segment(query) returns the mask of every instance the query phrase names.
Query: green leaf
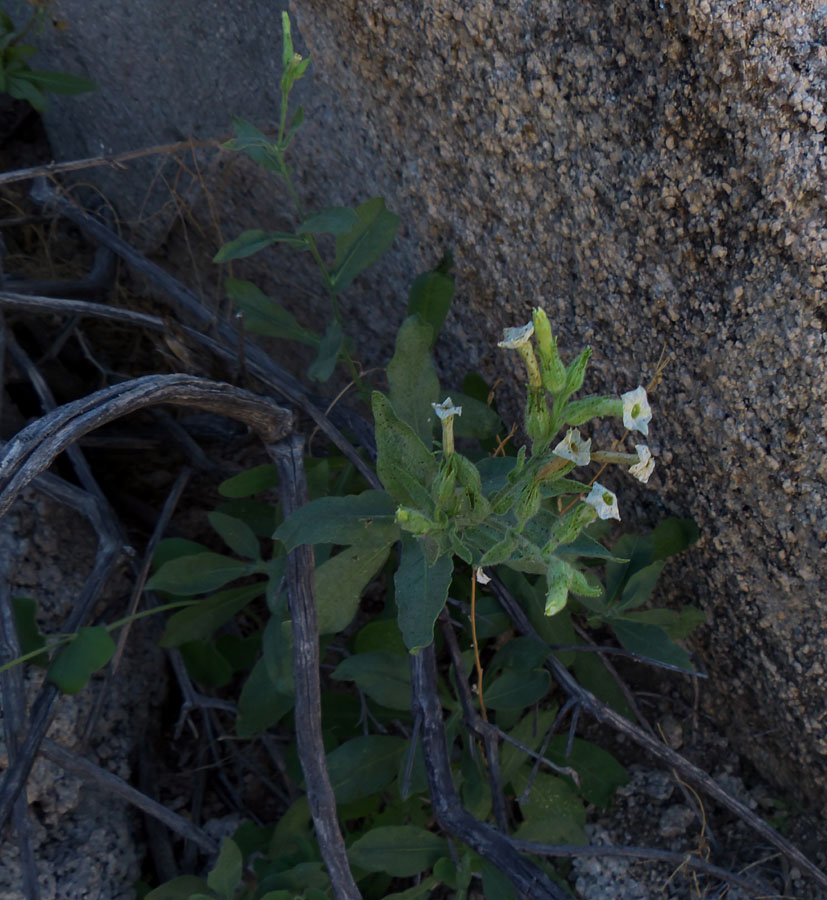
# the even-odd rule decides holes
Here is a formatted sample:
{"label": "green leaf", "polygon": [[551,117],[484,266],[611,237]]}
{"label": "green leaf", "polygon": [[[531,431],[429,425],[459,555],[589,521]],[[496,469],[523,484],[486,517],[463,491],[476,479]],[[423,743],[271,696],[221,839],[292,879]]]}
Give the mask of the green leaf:
{"label": "green leaf", "polygon": [[364,540],[346,548],[317,567],[315,571],[315,592],[318,615],[318,631],[320,635],[340,632],[348,626],[358,610],[362,592],[387,560],[392,542],[386,540],[381,536],[368,534]]}
{"label": "green leaf", "polygon": [[383,256],[393,243],[399,226],[400,218],[387,209],[383,198],[373,198],[355,209],[360,223],[348,232],[337,237],[334,268],[330,275],[333,289],[337,293],[344,291],[358,275]]}
{"label": "green leaf", "polygon": [[80,629],[70,643],[58,651],[48,671],[48,679],[60,689],[62,693],[69,694],[78,693],[86,684],[93,673],[107,664],[115,652],[115,645],[107,630],[102,626],[93,626]]}
{"label": "green leaf", "polygon": [[213,258],[214,263],[222,263],[248,257],[276,243],[285,243],[298,250],[308,250],[307,239],[288,232],[268,231],[258,229],[246,230],[236,238],[223,245]]}
{"label": "green leaf", "polygon": [[652,560],[664,559],[682,552],[697,542],[699,538],[699,529],[694,520],[669,517],[658,524],[652,533],[654,548]]}
{"label": "green leaf", "polygon": [[31,70],[26,73],[27,78],[42,90],[58,94],[72,95],[95,90],[97,86],[94,82],[84,77],[63,72],[42,70]]}
{"label": "green leaf", "polygon": [[510,640],[499,649],[486,667],[486,674],[492,675],[503,669],[510,669],[524,673],[542,666],[551,652],[544,640],[539,640],[532,636],[520,636]]}
{"label": "green leaf", "polygon": [[431,404],[440,400],[440,386],[430,351],[432,340],[432,327],[415,315],[407,318],[398,331],[394,355],[387,367],[390,403],[399,418],[410,425],[426,446],[431,444],[435,414]]}
{"label": "green leaf", "polygon": [[409,825],[374,828],[350,846],[348,853],[349,860],[354,865],[371,872],[385,872],[395,877],[411,877],[429,868],[442,856],[447,855],[448,849],[446,840],[424,829]]}
{"label": "green leaf", "polygon": [[459,437],[483,440],[495,436],[502,424],[500,416],[488,405],[466,394],[452,391],[451,396],[455,404],[462,407],[462,415],[455,419],[454,424],[455,435]]}
{"label": "green leaf", "polygon": [[257,163],[261,167],[278,175],[284,175],[284,170],[273,143],[267,136],[250,123],[239,117],[233,117],[233,128],[237,136],[223,145],[225,149],[243,152]]}
{"label": "green leaf", "polygon": [[569,766],[577,771],[580,777],[579,792],[587,802],[606,808],[610,805],[617,789],[628,783],[629,777],[625,768],[609,753],[590,741],[575,738],[569,756],[565,755],[569,737],[564,734],[553,737],[547,749],[547,757],[559,766]]}
{"label": "green leaf", "polygon": [[274,616],[269,619],[262,637],[262,658],[272,683],[280,693],[288,696],[294,693],[294,684],[292,664],[293,654],[292,633],[290,621],[283,622]]}
{"label": "green leaf", "polygon": [[332,374],[344,345],[345,339],[341,324],[337,319],[332,319],[328,325],[326,331],[319,344],[317,356],[308,369],[308,377],[320,382],[326,382]]}
{"label": "green leaf", "polygon": [[272,464],[264,464],[246,470],[222,482],[218,487],[218,491],[221,496],[234,499],[245,498],[278,486],[278,477],[276,467]]}
{"label": "green leaf", "polygon": [[382,791],[390,785],[396,777],[401,756],[408,743],[402,738],[383,735],[367,735],[350,739],[327,755],[327,767],[337,803],[344,805]]}
{"label": "green leaf", "polygon": [[214,644],[204,641],[198,640],[184,643],[180,645],[180,651],[188,672],[192,679],[204,685],[216,688],[225,686],[231,681],[233,673],[232,667],[216,648]]}
{"label": "green leaf", "polygon": [[655,625],[641,623],[619,618],[609,618],[605,620],[610,626],[623,647],[632,652],[673,665],[691,672],[695,670],[686,651],[671,640],[663,629]]}
{"label": "green leaf", "polygon": [[378,703],[390,709],[410,710],[410,670],[407,658],[396,654],[384,652],[370,652],[351,656],[342,661],[331,675],[333,680],[342,681],[353,681],[360,690]]}
{"label": "green leaf", "polygon": [[486,686],[484,691],[485,703],[488,708],[495,710],[520,709],[540,701],[547,693],[550,682],[550,673],[544,669],[536,669],[528,672],[509,670],[494,680],[490,686]]}
{"label": "green leaf", "polygon": [[398,622],[405,644],[412,653],[432,643],[434,622],[446,603],[453,572],[453,562],[450,554],[439,558],[432,566],[428,565],[421,543],[408,535],[402,535],[402,559],[394,577],[395,596],[398,612]]}
{"label": "green leaf", "polygon": [[153,557],[153,571],[158,571],[166,562],[186,556],[191,556],[203,552],[207,552],[207,547],[197,542],[181,538],[164,538],[159,543]]}
{"label": "green leaf", "polygon": [[228,296],[244,316],[244,329],[249,332],[299,342],[312,347],[318,347],[322,338],[316,333],[299,325],[295,318],[275,300],[267,296],[251,281],[228,278],[225,282],[225,288]]}
{"label": "green leaf", "polygon": [[206,892],[209,888],[207,883],[204,879],[190,875],[183,875],[175,878],[149,892],[143,900],[189,900],[195,894],[199,892]]}
{"label": "green leaf", "polygon": [[250,527],[240,520],[216,511],[208,513],[208,520],[227,546],[238,555],[253,560],[260,560],[262,555],[258,539]]}
{"label": "green leaf", "polygon": [[430,325],[432,330],[429,348],[433,347],[447,315],[454,295],[455,287],[454,278],[435,270],[419,274],[410,288],[408,299],[408,315],[418,315],[426,323]]}
{"label": "green leaf", "polygon": [[234,674],[251,670],[259,656],[261,649],[261,632],[255,632],[244,638],[234,634],[220,634],[215,641],[216,649],[229,664]]}
{"label": "green leaf", "polygon": [[369,490],[357,495],[323,497],[312,501],[297,509],[279,526],[273,537],[281,542],[288,552],[302,544],[328,543],[342,545],[357,543],[374,536],[391,543],[398,539],[399,530],[394,521],[396,505],[386,491]]}
{"label": "green leaf", "polygon": [[[21,655],[26,655],[46,646],[45,637],[40,631],[36,621],[37,611],[37,603],[33,598],[25,597],[12,597],[11,601],[15,627]],[[43,652],[29,660],[29,664],[41,667],[47,667],[49,662],[48,652]]]}
{"label": "green leaf", "polygon": [[429,508],[431,503],[428,489],[439,469],[434,457],[410,425],[399,418],[389,400],[382,393],[374,392],[372,396],[372,406],[374,418],[377,448],[377,473],[384,486],[395,500],[414,509]]}
{"label": "green leaf", "polygon": [[583,829],[586,819],[585,808],[576,791],[567,780],[541,772],[535,777],[527,801],[520,798],[529,778],[526,770],[515,780],[523,821],[514,836],[522,840],[531,840],[547,843],[560,843],[583,844],[588,843]]}
{"label": "green leaf", "polygon": [[580,684],[595,695],[600,700],[609,705],[617,712],[633,722],[637,721],[633,711],[620,687],[607,669],[597,653],[589,652],[577,652],[575,660],[573,670]]}
{"label": "green leaf", "polygon": [[236,888],[241,880],[243,860],[239,848],[231,839],[227,838],[222,844],[219,856],[212,871],[207,875],[207,882],[210,889],[220,895],[225,900],[233,900]]}
{"label": "green leaf", "polygon": [[297,234],[310,233],[314,234],[325,233],[336,235],[344,234],[359,226],[360,222],[359,218],[355,211],[348,207],[329,207],[308,216],[296,230]]}
{"label": "green leaf", "polygon": [[238,716],[236,722],[236,733],[241,738],[250,738],[264,731],[274,725],[288,712],[294,707],[294,697],[280,693],[270,678],[264,659],[260,659],[254,667],[242,689],[238,704]]}
{"label": "green leaf", "polygon": [[[533,751],[537,751],[554,722],[558,707],[556,703],[549,709],[540,711],[538,715],[531,711],[509,732],[510,736]],[[522,764],[530,759],[528,754],[509,742],[503,742],[500,758],[502,783],[506,785],[510,783]]]}
{"label": "green leaf", "polygon": [[168,620],[158,646],[165,648],[177,647],[186,642],[205,639],[211,636],[215,631],[241,611],[255,599],[264,594],[266,582],[262,581],[252,585],[228,589],[201,600],[195,604],[173,614]]}
{"label": "green leaf", "polygon": [[232,517],[245,523],[259,539],[271,540],[275,529],[281,521],[280,511],[277,503],[268,503],[263,500],[248,498],[219,503],[214,510]]}
{"label": "green leaf", "polygon": [[42,112],[47,108],[47,102],[45,96],[40,89],[26,78],[25,75],[12,75],[7,72],[7,79],[6,90],[13,98],[27,100],[36,111]]}
{"label": "green leaf", "polygon": [[408,652],[403,642],[395,619],[374,619],[361,628],[354,638],[353,647],[353,653],[358,654],[369,652],[378,651],[395,653],[405,658]]}
{"label": "green leaf", "polygon": [[283,37],[282,60],[282,66],[285,68],[289,66],[293,59],[294,52],[291,33],[291,25],[289,15],[287,11],[282,11],[282,27]]}
{"label": "green leaf", "polygon": [[485,898],[497,898],[497,900],[517,900],[517,894],[512,882],[500,869],[490,863],[483,861],[481,867],[483,894]]}
{"label": "green leaf", "polygon": [[665,564],[665,560],[659,560],[639,570],[629,577],[622,591],[620,603],[618,609],[623,610],[634,609],[647,601],[653,591],[658,578]]}
{"label": "green leaf", "polygon": [[215,590],[236,579],[262,571],[261,565],[256,562],[246,562],[210,552],[205,552],[172,560],[164,564],[147,582],[146,589],[163,591],[179,596],[189,596]]}

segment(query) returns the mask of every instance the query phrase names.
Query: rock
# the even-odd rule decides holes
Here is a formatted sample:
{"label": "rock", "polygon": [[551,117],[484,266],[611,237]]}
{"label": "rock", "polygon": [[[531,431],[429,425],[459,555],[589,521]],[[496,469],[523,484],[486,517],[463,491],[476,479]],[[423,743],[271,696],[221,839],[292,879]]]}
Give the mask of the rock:
{"label": "rock", "polygon": [[[795,794],[827,813],[827,733],[822,684],[827,626],[827,516],[825,285],[827,254],[824,80],[827,73],[827,13],[821,4],[722,0],[479,2],[475,3],[297,0],[295,12],[314,60],[315,82],[296,172],[307,209],[383,194],[405,224],[397,251],[344,304],[365,362],[382,359],[404,311],[404,288],[419,267],[454,249],[459,293],[438,353],[448,380],[472,369],[511,380],[517,369],[495,346],[501,327],[527,322],[533,304],[546,306],[567,355],[593,344],[590,390],[627,390],[647,381],[664,346],[672,359],[656,401],[652,446],[660,462],[646,490],[616,479],[625,524],[652,523],[665,514],[696,517],[704,537],[699,547],[671,566],[671,600],[700,604],[709,618],[694,645],[711,676],[703,700],[727,727],[735,745]],[[60,157],[148,144],[224,131],[231,112],[265,123],[275,108],[280,39],[278,13],[252,2],[139,2],[117,10],[103,0],[63,0],[69,31],[43,39],[51,66],[82,72],[101,83],[99,94],[56,101],[47,120]],[[227,196],[247,227],[281,227],[281,200],[269,182],[242,169]],[[271,258],[249,266],[301,314],[317,320],[327,313],[309,296],[303,268],[275,271]],[[208,221],[192,181],[185,199]],[[220,179],[228,172],[223,157],[203,178]],[[182,249],[194,250],[179,237],[179,269],[192,266]]]}

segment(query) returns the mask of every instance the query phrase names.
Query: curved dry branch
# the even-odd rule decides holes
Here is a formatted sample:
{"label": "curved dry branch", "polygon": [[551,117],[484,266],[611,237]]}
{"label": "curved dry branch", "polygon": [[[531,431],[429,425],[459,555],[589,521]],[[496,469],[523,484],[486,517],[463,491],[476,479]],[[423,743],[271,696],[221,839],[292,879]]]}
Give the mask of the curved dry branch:
{"label": "curved dry branch", "polygon": [[[322,855],[330,875],[335,896],[344,900],[357,900],[361,895],[350,871],[343,838],[338,823],[335,798],[326,765],[321,722],[321,695],[319,673],[318,623],[313,585],[314,560],[312,546],[300,545],[287,555],[287,594],[292,623],[295,694],[295,722],[299,758],[306,780],[308,801]],[[267,448],[279,471],[280,494],[285,517],[307,502],[307,489],[302,458],[302,439],[295,435],[293,439]]]}
{"label": "curved dry branch", "polygon": [[260,434],[265,443],[272,444],[288,433],[292,426],[292,415],[272,401],[230,385],[186,375],[155,375],[134,379],[99,391],[58,408],[30,424],[7,443],[5,453],[0,462],[0,518],[4,514],[22,489],[37,475],[48,467],[56,456],[90,431],[117,418],[145,407],[165,403],[197,407],[241,421]]}
{"label": "curved dry branch", "polygon": [[422,722],[421,732],[423,751],[434,815],[441,828],[457,837],[502,871],[513,883],[518,890],[533,900],[567,900],[568,895],[551,881],[544,871],[532,862],[522,857],[508,838],[490,826],[477,820],[464,809],[456,792],[452,779],[441,709],[437,691],[437,677],[434,645],[430,644],[411,658],[413,712]]}

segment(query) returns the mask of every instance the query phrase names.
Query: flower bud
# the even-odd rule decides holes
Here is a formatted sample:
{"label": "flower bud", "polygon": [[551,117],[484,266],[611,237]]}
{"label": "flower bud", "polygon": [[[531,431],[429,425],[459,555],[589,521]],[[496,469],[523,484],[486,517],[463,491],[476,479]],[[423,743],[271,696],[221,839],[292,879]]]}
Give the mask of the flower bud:
{"label": "flower bud", "polygon": [[591,347],[586,347],[576,359],[568,366],[566,371],[565,394],[569,396],[579,390],[582,386],[584,379],[586,370],[591,356]]}
{"label": "flower bud", "polygon": [[591,506],[581,502],[557,520],[551,528],[550,537],[542,552],[544,556],[555,550],[560,546],[574,541],[579,535],[583,528],[592,523],[598,516],[597,511]]}
{"label": "flower bud", "polygon": [[555,394],[564,388],[566,380],[566,370],[559,356],[556,338],[552,337],[551,327],[545,311],[541,308],[534,308],[533,313],[533,323],[540,359],[540,366],[543,385],[550,393]]}
{"label": "flower bud", "polygon": [[529,388],[527,392],[526,413],[526,432],[532,440],[533,450],[535,456],[547,443],[551,437],[552,419],[549,411],[544,389],[540,385],[539,389]]}
{"label": "flower bud", "polygon": [[568,597],[568,568],[565,562],[557,557],[552,557],[549,563],[546,575],[547,585],[545,609],[545,615],[552,616],[565,609]]}
{"label": "flower bud", "polygon": [[420,511],[400,506],[396,512],[396,522],[400,527],[403,530],[418,536],[424,535],[437,527],[435,523],[422,513]]}

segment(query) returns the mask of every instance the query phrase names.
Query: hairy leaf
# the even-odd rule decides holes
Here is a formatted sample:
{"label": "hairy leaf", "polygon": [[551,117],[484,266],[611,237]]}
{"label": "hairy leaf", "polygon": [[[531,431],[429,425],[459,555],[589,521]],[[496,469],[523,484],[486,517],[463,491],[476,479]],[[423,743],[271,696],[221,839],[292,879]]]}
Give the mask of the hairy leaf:
{"label": "hairy leaf", "polygon": [[336,681],[354,681],[358,689],[383,706],[393,709],[410,710],[410,670],[407,658],[396,654],[381,652],[371,652],[350,656],[341,662],[331,676]]}
{"label": "hairy leaf", "polygon": [[412,653],[428,645],[432,641],[434,622],[446,603],[453,572],[453,563],[450,555],[443,556],[432,565],[428,565],[421,543],[405,534],[402,540],[402,558],[394,580],[399,625],[405,644]]}
{"label": "hairy leaf", "polygon": [[297,509],[279,526],[273,537],[281,541],[288,552],[302,544],[330,543],[341,545],[353,544],[368,539],[384,540],[391,543],[398,539],[399,530],[394,521],[396,505],[386,491],[368,490],[359,494],[342,497],[330,496],[314,500]]}
{"label": "hairy leaf", "polygon": [[293,340],[314,347],[318,347],[322,338],[315,332],[300,325],[293,316],[276,300],[267,296],[254,284],[247,280],[228,278],[225,281],[225,288],[228,296],[243,315],[243,323],[246,331],[287,340]]}
{"label": "hairy leaf", "polygon": [[407,745],[403,738],[384,735],[364,735],[347,741],[327,755],[327,766],[337,803],[349,803],[383,790],[393,781],[397,773],[401,756]]}
{"label": "hairy leaf", "polygon": [[335,261],[331,277],[333,288],[336,293],[344,291],[358,275],[383,256],[392,244],[399,226],[399,217],[387,209],[383,198],[373,198],[355,209],[360,223],[348,232],[337,237]]}
{"label": "hairy leaf", "polygon": [[448,853],[448,848],[444,839],[424,829],[413,826],[405,825],[374,828],[352,845],[348,851],[348,856],[352,864],[371,872],[385,872],[395,877],[410,877],[430,867],[441,857]]}
{"label": "hairy leaf", "polygon": [[389,399],[398,417],[411,426],[426,446],[431,444],[435,414],[431,404],[440,400],[440,386],[430,352],[432,336],[432,327],[417,316],[409,316],[403,323],[397,334],[395,352],[387,368],[387,375],[389,386]]}
{"label": "hairy leaf", "polygon": [[48,679],[66,694],[78,693],[86,684],[93,673],[107,664],[115,651],[115,645],[107,630],[101,626],[93,626],[80,629],[71,642],[58,651],[48,671]]}
{"label": "hairy leaf", "polygon": [[264,594],[266,582],[262,581],[255,584],[225,590],[199,601],[195,604],[173,614],[168,620],[163,634],[158,645],[165,648],[177,647],[189,641],[206,639],[225,623],[231,619],[255,599]]}

